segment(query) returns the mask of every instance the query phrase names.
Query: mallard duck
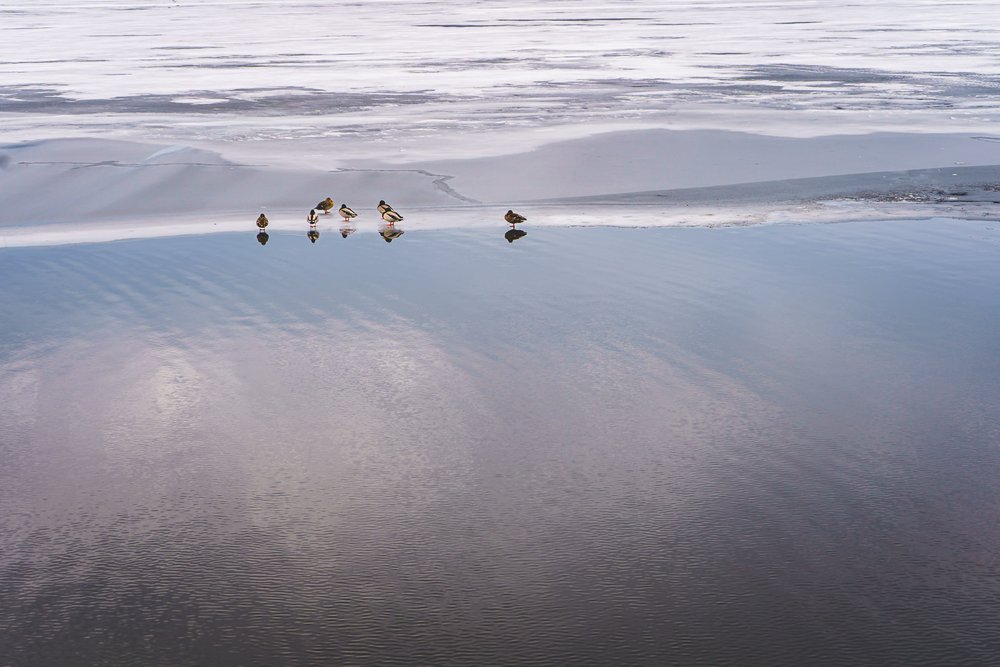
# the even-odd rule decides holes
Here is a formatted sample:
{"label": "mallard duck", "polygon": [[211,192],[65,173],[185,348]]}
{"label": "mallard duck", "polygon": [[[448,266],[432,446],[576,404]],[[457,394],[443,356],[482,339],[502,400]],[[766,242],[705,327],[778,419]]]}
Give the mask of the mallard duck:
{"label": "mallard duck", "polygon": [[310,229],[307,234],[307,235],[312,244],[315,244],[321,234],[315,229]]}
{"label": "mallard duck", "polygon": [[353,218],[357,217],[357,213],[352,209],[345,204],[344,204],[339,208],[339,213],[346,222]]}
{"label": "mallard duck", "polygon": [[386,203],[384,200],[380,200],[380,201],[377,207],[379,213],[384,214],[388,210],[393,210],[392,206]]}
{"label": "mallard duck", "polygon": [[260,231],[256,237],[257,241],[263,246],[267,243],[269,239],[269,235],[264,231]]}
{"label": "mallard duck", "polygon": [[318,215],[316,213],[315,209],[310,209],[310,210],[307,216],[307,222],[310,224],[317,224],[319,219]]}
{"label": "mallard duck", "polygon": [[268,219],[264,213],[261,213],[256,220],[256,224],[258,228],[263,229],[267,227],[269,223]]}
{"label": "mallard duck", "polygon": [[508,210],[504,217],[506,222],[512,225],[525,222],[527,218],[519,214],[515,213],[511,210]]}
{"label": "mallard duck", "polygon": [[402,215],[390,208],[382,213],[382,217],[384,221],[390,224],[401,221],[404,219]]}
{"label": "mallard duck", "polygon": [[328,214],[330,210],[334,207],[334,202],[329,196],[316,205],[314,209],[322,210],[324,214]]}

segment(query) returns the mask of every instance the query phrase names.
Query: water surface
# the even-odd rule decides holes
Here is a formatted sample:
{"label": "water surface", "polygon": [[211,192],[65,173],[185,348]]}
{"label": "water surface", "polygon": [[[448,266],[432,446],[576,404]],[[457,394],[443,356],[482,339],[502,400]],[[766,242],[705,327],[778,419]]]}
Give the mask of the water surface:
{"label": "water surface", "polygon": [[997,513],[1000,509],[1000,353],[1000,231],[994,223],[936,221],[714,229],[533,229],[512,244],[497,230],[406,231],[388,243],[376,233],[271,234],[265,247],[247,233],[0,251],[0,507],[0,663],[5,665],[522,664],[988,664],[1000,651]]}

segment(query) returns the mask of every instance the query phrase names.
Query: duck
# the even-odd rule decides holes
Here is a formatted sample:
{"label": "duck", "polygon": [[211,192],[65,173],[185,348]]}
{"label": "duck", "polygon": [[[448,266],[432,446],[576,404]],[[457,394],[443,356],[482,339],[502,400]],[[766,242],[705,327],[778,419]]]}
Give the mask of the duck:
{"label": "duck", "polygon": [[512,225],[525,222],[527,218],[519,214],[515,213],[511,210],[508,210],[504,217],[506,222]]}
{"label": "duck", "polygon": [[377,207],[379,213],[384,214],[388,210],[393,210],[392,206],[386,203],[384,200],[380,200],[380,201]]}
{"label": "duck", "polygon": [[403,220],[403,216],[394,210],[390,208],[382,212],[382,219],[390,225]]}
{"label": "duck", "polygon": [[330,210],[334,207],[334,202],[331,197],[327,197],[316,205],[314,209],[322,210],[324,214],[328,214]]}
{"label": "duck", "polygon": [[348,222],[352,218],[357,217],[357,213],[352,209],[345,204],[343,204],[339,210],[339,214],[341,215],[345,222]]}
{"label": "duck", "polygon": [[258,217],[256,221],[256,226],[262,230],[266,228],[269,223],[268,219],[264,213],[261,213]]}
{"label": "duck", "polygon": [[307,216],[307,221],[310,225],[314,225],[318,223],[319,218],[316,213],[315,209],[310,209],[310,210]]}

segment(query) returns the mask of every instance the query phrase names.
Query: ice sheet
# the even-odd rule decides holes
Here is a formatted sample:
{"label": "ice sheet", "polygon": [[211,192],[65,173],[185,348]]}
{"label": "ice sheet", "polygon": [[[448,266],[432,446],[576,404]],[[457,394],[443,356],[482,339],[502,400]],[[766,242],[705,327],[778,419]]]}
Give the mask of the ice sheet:
{"label": "ice sheet", "polygon": [[918,0],[871,3],[795,1],[681,2],[608,0],[600,3],[482,0],[462,4],[431,0],[379,0],[357,3],[299,1],[177,0],[66,2],[4,2],[0,33],[0,103],[7,140],[98,134],[150,141],[208,144],[250,162],[250,155],[331,168],[365,157],[396,162],[518,152],[558,139],[614,129],[649,127],[733,129],[789,136],[875,131],[989,132],[996,126],[1000,93],[1000,34],[993,0],[946,3]]}

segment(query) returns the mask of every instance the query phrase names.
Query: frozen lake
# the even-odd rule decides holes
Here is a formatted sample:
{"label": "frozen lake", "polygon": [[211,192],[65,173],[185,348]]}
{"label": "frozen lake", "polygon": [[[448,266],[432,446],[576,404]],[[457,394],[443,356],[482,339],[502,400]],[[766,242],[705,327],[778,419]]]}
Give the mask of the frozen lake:
{"label": "frozen lake", "polygon": [[955,3],[915,0],[872,3],[795,1],[679,2],[611,0],[599,3],[492,0],[459,3],[418,0],[339,3],[308,1],[110,1],[82,2],[5,2],[0,11],[0,107],[7,139],[83,134],[224,146],[230,154],[282,154],[328,167],[363,158],[393,161],[470,156],[529,148],[542,142],[610,129],[648,127],[735,129],[794,135],[876,131],[992,132],[1000,109],[1000,36],[994,0]]}
{"label": "frozen lake", "polygon": [[[0,568],[0,665],[650,664],[927,666],[994,663],[1000,651],[997,513],[1000,509],[1000,356],[1000,33],[995,0],[867,2],[439,1],[10,0],[0,3]],[[342,234],[332,214],[307,236],[305,213],[326,196],[359,210],[356,233]],[[406,214],[397,229],[380,228],[379,199]],[[502,222],[508,207],[529,216],[519,239]],[[253,224],[262,211],[271,219],[266,237]]]}

